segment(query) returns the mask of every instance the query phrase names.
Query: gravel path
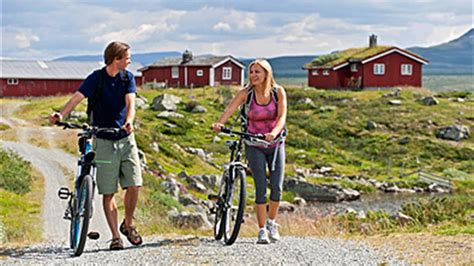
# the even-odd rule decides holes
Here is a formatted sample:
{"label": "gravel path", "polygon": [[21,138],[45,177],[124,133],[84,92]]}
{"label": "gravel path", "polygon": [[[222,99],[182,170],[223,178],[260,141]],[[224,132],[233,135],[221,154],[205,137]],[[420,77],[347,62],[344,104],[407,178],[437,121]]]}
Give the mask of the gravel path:
{"label": "gravel path", "polygon": [[327,238],[313,238],[283,237],[279,243],[267,245],[255,245],[255,238],[241,238],[233,245],[229,247],[210,238],[184,237],[176,237],[166,238],[154,236],[145,237],[143,246],[137,247],[131,247],[127,242],[125,250],[112,252],[108,250],[110,235],[104,216],[100,201],[101,197],[95,196],[94,211],[91,227],[91,231],[98,231],[102,235],[98,241],[87,240],[85,251],[80,258],[71,257],[72,253],[68,248],[68,222],[62,219],[65,208],[67,202],[57,199],[57,191],[60,186],[69,186],[71,177],[64,172],[75,173],[76,158],[56,148],[47,149],[36,147],[26,142],[40,133],[48,142],[49,146],[54,147],[54,140],[56,129],[51,127],[31,128],[23,121],[12,118],[10,114],[21,105],[17,104],[7,106],[1,105],[2,116],[0,122],[7,124],[16,129],[18,142],[0,140],[0,145],[5,149],[13,149],[40,171],[45,179],[45,192],[43,202],[42,213],[45,242],[24,248],[12,248],[0,249],[0,264],[16,265],[33,264],[123,264],[127,263],[176,264],[302,264],[325,265],[329,264],[338,265],[377,265],[381,263],[398,264],[406,264],[389,256],[379,255],[371,248],[362,243],[346,240]]}
{"label": "gravel path", "polygon": [[8,264],[56,264],[60,265],[67,264],[114,264],[118,263],[123,264],[161,264],[165,265],[174,264],[298,264],[325,265],[377,265],[384,263],[394,265],[407,263],[388,257],[384,257],[377,254],[372,249],[365,245],[357,242],[339,239],[321,238],[311,238],[283,237],[279,243],[267,245],[257,245],[254,238],[248,238],[238,239],[233,246],[226,246],[210,238],[196,238],[166,239],[155,237],[146,237],[143,245],[139,247],[128,247],[121,251],[110,251],[99,245],[86,249],[81,257],[71,257],[71,253],[60,243],[53,243],[43,244],[21,250],[6,250],[4,255],[10,256],[4,262]]}

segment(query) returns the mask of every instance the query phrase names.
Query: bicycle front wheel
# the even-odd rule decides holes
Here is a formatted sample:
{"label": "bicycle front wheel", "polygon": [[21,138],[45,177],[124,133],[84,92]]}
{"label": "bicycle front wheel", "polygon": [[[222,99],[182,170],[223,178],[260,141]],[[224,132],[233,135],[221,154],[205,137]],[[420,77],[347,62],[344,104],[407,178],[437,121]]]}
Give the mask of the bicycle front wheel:
{"label": "bicycle front wheel", "polygon": [[219,185],[218,194],[218,199],[215,205],[214,231],[214,238],[217,240],[221,240],[223,236],[225,228],[225,219],[224,204],[225,200],[224,197],[225,189],[228,178],[228,171],[224,171]]}
{"label": "bicycle front wheel", "polygon": [[77,192],[78,194],[75,198],[74,206],[70,237],[71,235],[71,246],[74,251],[74,256],[80,256],[83,252],[87,236],[92,207],[93,187],[93,180],[90,175],[86,175],[83,179],[80,188]]}
{"label": "bicycle front wheel", "polygon": [[235,241],[238,235],[242,221],[243,221],[243,216],[245,205],[246,189],[246,179],[245,170],[237,168],[229,173],[230,175],[229,182],[226,188],[227,209],[226,207],[223,221],[225,224],[224,237],[224,241],[226,245],[232,245]]}

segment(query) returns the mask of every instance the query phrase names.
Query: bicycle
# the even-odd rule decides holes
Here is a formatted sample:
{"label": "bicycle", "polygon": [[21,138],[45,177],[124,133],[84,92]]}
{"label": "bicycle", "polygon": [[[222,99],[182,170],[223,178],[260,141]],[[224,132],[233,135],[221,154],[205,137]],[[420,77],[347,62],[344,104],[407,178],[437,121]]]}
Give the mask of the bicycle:
{"label": "bicycle", "polygon": [[246,133],[233,131],[227,128],[222,128],[221,132],[231,135],[239,135],[239,140],[228,140],[224,143],[230,148],[230,161],[226,166],[219,186],[217,195],[211,194],[207,196],[209,200],[215,201],[214,207],[211,209],[211,213],[215,215],[214,224],[214,239],[221,240],[224,236],[224,243],[231,246],[235,241],[239,233],[241,224],[242,224],[246,198],[246,172],[247,166],[241,162],[242,152],[242,142],[246,140],[268,144],[264,139],[264,135],[254,135]]}
{"label": "bicycle", "polygon": [[95,184],[96,177],[95,152],[92,146],[92,138],[101,132],[112,134],[118,134],[121,129],[113,128],[102,128],[92,127],[87,124],[79,125],[66,122],[57,122],[56,125],[61,126],[65,129],[81,129],[82,131],[78,133],[79,139],[78,144],[81,155],[78,161],[78,165],[74,185],[74,190],[72,193],[68,187],[61,187],[58,191],[58,197],[64,200],[68,200],[68,202],[63,219],[71,221],[69,233],[70,247],[73,251],[74,256],[79,256],[83,253],[87,237],[94,240],[98,239],[100,236],[98,232],[88,232],[89,224],[93,214],[93,201],[96,183]]}

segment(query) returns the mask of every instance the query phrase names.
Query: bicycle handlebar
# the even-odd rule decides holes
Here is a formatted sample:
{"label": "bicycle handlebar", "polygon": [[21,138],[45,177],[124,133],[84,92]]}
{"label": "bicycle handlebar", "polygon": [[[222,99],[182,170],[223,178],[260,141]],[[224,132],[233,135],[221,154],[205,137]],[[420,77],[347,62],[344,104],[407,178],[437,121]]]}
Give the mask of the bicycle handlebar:
{"label": "bicycle handlebar", "polygon": [[100,128],[91,126],[86,123],[85,123],[81,125],[68,122],[63,122],[59,121],[55,123],[55,125],[64,127],[62,128],[64,129],[68,129],[66,128],[73,129],[81,129],[84,131],[89,132],[95,135],[100,132],[115,134],[119,134],[122,131],[124,131],[124,129],[114,128]]}
{"label": "bicycle handlebar", "polygon": [[232,131],[231,129],[223,127],[222,129],[221,127],[221,132],[228,134],[233,134],[245,137],[246,138],[258,139],[263,140],[265,139],[265,136],[262,134],[251,134],[242,132]]}

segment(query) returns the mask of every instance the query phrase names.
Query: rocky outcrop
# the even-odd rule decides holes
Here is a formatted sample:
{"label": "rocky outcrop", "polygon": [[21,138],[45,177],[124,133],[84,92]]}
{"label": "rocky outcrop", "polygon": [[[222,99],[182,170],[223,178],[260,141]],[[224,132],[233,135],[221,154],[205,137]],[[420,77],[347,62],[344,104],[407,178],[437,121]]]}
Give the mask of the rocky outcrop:
{"label": "rocky outcrop", "polygon": [[452,125],[450,126],[441,128],[440,127],[436,133],[436,137],[443,139],[459,141],[463,139],[466,139],[470,136],[470,132],[468,127],[467,126],[459,125]]}
{"label": "rocky outcrop", "polygon": [[350,189],[340,187],[342,186],[332,184],[328,185],[313,184],[299,179],[289,177],[285,179],[284,184],[284,190],[293,192],[299,197],[303,198],[307,201],[317,201],[336,202],[346,200],[357,200],[360,196],[360,192]]}

